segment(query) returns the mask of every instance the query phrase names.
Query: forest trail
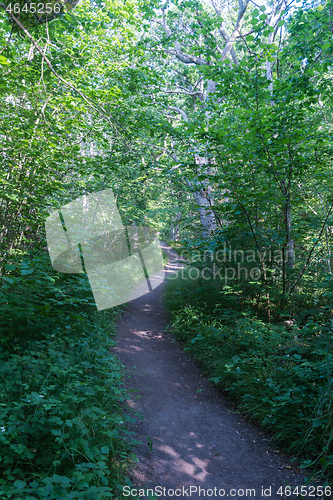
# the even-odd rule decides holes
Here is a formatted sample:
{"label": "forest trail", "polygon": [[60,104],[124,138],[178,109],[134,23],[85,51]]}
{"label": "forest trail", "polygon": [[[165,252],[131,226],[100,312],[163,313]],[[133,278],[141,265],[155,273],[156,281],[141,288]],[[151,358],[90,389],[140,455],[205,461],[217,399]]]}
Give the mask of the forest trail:
{"label": "forest trail", "polygon": [[[164,283],[152,292],[129,303],[117,326],[118,331],[116,353],[128,371],[130,377],[125,385],[133,390],[131,399],[127,401],[128,406],[143,415],[143,420],[138,418],[131,428],[143,443],[135,450],[139,461],[130,471],[131,480],[137,489],[160,487],[172,490],[181,489],[173,495],[164,494],[158,498],[190,498],[194,499],[221,498],[225,489],[225,497],[236,498],[261,498],[280,499],[284,497],[276,493],[280,486],[300,484],[301,475],[289,467],[288,460],[276,451],[267,436],[243,418],[230,403],[226,402],[204,378],[171,334],[165,332],[168,323],[164,303]],[[180,266],[176,261],[177,255],[169,246],[161,244],[171,260],[166,268],[167,273],[175,272]],[[147,443],[147,437],[152,440],[152,452]],[[244,491],[254,488],[256,493]],[[265,491],[267,495],[262,495],[262,487]]]}

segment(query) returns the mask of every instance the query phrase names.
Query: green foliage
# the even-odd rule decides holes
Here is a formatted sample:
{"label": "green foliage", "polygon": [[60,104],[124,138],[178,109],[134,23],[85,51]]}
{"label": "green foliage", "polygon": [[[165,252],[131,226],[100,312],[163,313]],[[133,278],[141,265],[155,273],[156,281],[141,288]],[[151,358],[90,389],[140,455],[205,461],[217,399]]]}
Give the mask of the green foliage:
{"label": "green foliage", "polygon": [[240,309],[236,294],[228,287],[218,291],[213,283],[191,281],[185,272],[182,279],[168,281],[167,304],[172,316],[172,327],[175,334],[184,344],[186,350],[196,358],[211,381],[224,390],[238,403],[240,408],[269,430],[276,441],[288,451],[302,459],[303,466],[315,468],[317,475],[330,475],[333,462],[333,410],[332,406],[333,388],[332,380],[333,358],[332,326],[331,321],[324,324],[313,318],[287,329],[285,324],[269,325],[255,317],[249,309]]}
{"label": "green foliage", "polygon": [[4,499],[62,499],[73,498],[92,499],[113,498],[122,479],[131,444],[130,432],[125,429],[126,422],[131,418],[122,414],[121,407],[126,395],[121,385],[122,374],[120,365],[110,353],[110,349],[114,344],[110,337],[118,310],[96,313],[86,276],[74,277],[52,273],[46,265],[44,255],[35,255],[7,265],[11,274],[5,277],[2,288],[1,326],[0,369],[0,496]]}
{"label": "green foliage", "polygon": [[[218,229],[212,236],[211,246],[217,251],[225,241],[235,251],[254,251],[257,256],[256,266],[263,274],[261,281],[239,280],[235,285],[243,288],[243,295],[261,308],[267,318],[299,311],[307,289],[309,298],[331,275],[332,197],[332,79],[330,43],[331,37],[330,24],[332,16],[330,3],[287,8],[273,15],[270,5],[247,9],[243,25],[227,58],[223,59],[224,42],[219,37],[222,31],[233,33],[237,11],[233,5],[221,15],[214,2],[170,2],[168,9],[159,9],[153,38],[146,37],[147,47],[153,49],[152,60],[166,68],[158,91],[161,107],[177,112],[172,121],[174,164],[168,173],[178,198],[173,205],[180,205],[178,221],[182,228],[188,228],[197,236],[200,230],[198,218],[192,217],[199,204],[202,221],[203,201],[211,203]],[[270,251],[281,256],[270,261],[261,257]],[[193,155],[201,155],[205,166],[198,167]],[[196,200],[201,197],[200,203],[192,203],[193,194]],[[176,55],[172,41],[180,52]],[[156,50],[156,38],[160,42]],[[192,56],[194,64],[188,63]]]}
{"label": "green foliage", "polygon": [[0,318],[0,343],[8,343],[7,347],[23,340],[49,338],[50,333],[56,336],[61,332],[69,328],[80,328],[84,322],[88,311],[95,307],[91,292],[89,283],[86,276],[75,276],[61,275],[52,270],[48,255],[41,252],[23,256],[13,255],[5,266],[6,274],[2,277]]}
{"label": "green foliage", "polygon": [[[4,41],[0,56],[11,62],[0,66],[1,107],[0,116],[0,147],[2,151],[0,172],[1,196],[0,212],[1,228],[0,239],[1,267],[8,254],[18,249],[39,247],[43,238],[43,224],[50,211],[86,193],[112,187],[118,198],[126,223],[142,222],[146,209],[156,215],[156,206],[149,207],[161,194],[149,179],[162,176],[150,174],[151,165],[142,160],[150,148],[141,144],[157,127],[156,113],[147,107],[147,99],[137,97],[137,92],[147,80],[153,80],[154,72],[145,66],[146,58],[136,44],[135,33],[139,26],[136,1],[111,1],[100,6],[84,1],[74,9],[47,23],[39,23],[37,17],[33,23],[22,14],[22,20],[33,39],[38,40],[39,52],[29,38],[16,30],[12,33],[8,21],[8,14],[0,8],[0,35]],[[43,52],[51,63],[51,69],[39,53]],[[132,146],[125,143],[130,139]]]}
{"label": "green foliage", "polygon": [[[293,9],[293,5],[271,17],[271,6],[248,7],[242,19],[234,2],[220,12],[216,2],[176,0],[163,5],[155,0],[82,1],[74,9],[65,4],[54,19],[39,19],[19,0],[20,20],[26,28],[25,35],[8,11],[0,10],[1,167],[0,220],[0,354],[2,362],[1,495],[5,498],[106,498],[115,494],[126,451],[120,408],[123,397],[119,368],[108,354],[107,315],[94,316],[92,296],[86,276],[63,276],[51,270],[44,253],[44,222],[50,212],[80,196],[109,187],[113,188],[124,224],[149,224],[166,234],[178,235],[179,227],[191,233],[184,247],[189,253],[212,251],[213,259],[203,262],[190,260],[181,285],[177,280],[169,291],[169,306],[174,315],[174,328],[194,354],[201,359],[211,377],[272,431],[293,452],[298,447],[307,461],[327,469],[332,462],[331,358],[332,284],[331,246],[332,230],[332,10],[329,1]],[[209,241],[199,235],[205,217],[203,204],[197,217],[199,198],[212,205],[219,228]],[[237,252],[253,252],[256,259],[240,262],[242,271],[237,275]],[[231,50],[224,59],[225,38],[238,31]],[[293,332],[277,325],[284,317],[294,321]],[[215,257],[227,246],[228,258],[222,262]],[[250,275],[254,267],[261,271],[260,279]],[[229,267],[236,268],[236,277],[231,279]],[[206,275],[193,280],[197,271]],[[194,156],[204,159],[200,167]]]}

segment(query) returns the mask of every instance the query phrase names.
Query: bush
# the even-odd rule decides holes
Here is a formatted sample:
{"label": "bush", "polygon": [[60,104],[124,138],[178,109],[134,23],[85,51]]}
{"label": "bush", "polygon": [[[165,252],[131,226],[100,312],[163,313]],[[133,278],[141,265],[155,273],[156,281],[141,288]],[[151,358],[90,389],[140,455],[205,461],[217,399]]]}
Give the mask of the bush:
{"label": "bush", "polygon": [[[6,500],[67,499],[71,498],[90,499],[114,498],[122,478],[130,455],[131,435],[125,428],[125,422],[131,418],[123,415],[121,409],[122,402],[126,396],[121,384],[122,378],[121,366],[109,353],[113,343],[110,337],[118,311],[97,312],[89,305],[93,302],[86,277],[53,276],[40,258],[30,260],[28,269],[34,270],[28,275],[18,273],[6,276],[3,285],[3,300],[1,332],[3,342],[0,351],[0,498]],[[16,289],[11,288],[15,281]]]}
{"label": "bush", "polygon": [[[269,325],[255,318],[252,311],[239,310],[237,297],[231,292],[225,295],[226,290],[207,288],[203,290],[204,284],[179,279],[170,281],[167,288],[167,304],[172,316],[172,327],[175,334],[185,345],[185,350],[191,352],[213,383],[227,391],[240,407],[269,430],[276,441],[282,445],[287,452],[296,454],[303,459],[302,466],[315,468],[318,475],[326,473],[331,475],[333,460],[333,384],[332,380],[333,360],[332,332],[331,326],[310,320],[304,326],[288,329],[283,325]],[[231,303],[234,296],[234,309]]]}

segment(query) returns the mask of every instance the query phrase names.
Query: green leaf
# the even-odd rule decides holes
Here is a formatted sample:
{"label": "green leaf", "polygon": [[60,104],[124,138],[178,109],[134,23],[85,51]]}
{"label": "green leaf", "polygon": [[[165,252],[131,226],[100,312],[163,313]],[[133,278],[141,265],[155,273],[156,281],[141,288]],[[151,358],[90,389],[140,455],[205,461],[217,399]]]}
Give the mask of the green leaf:
{"label": "green leaf", "polygon": [[62,434],[61,430],[55,429],[51,429],[52,434],[56,436],[62,436]]}
{"label": "green leaf", "polygon": [[131,480],[129,479],[131,478],[125,477],[124,482],[125,480],[125,482],[129,487],[133,487],[134,486]]}
{"label": "green leaf", "polygon": [[5,276],[3,276],[2,279],[7,282],[11,284],[14,283],[15,280],[9,277]]}
{"label": "green leaf", "polygon": [[33,273],[35,271],[32,269],[21,269],[21,275],[25,276]]}
{"label": "green leaf", "polygon": [[10,61],[5,57],[1,55],[0,56],[0,64],[2,65],[6,65],[10,64]]}
{"label": "green leaf", "polygon": [[6,264],[5,266],[6,270],[11,271],[11,270],[15,270],[16,268],[16,266],[11,264]]}
{"label": "green leaf", "polygon": [[20,480],[16,480],[13,484],[16,488],[23,489],[26,485],[27,483],[24,481]]}

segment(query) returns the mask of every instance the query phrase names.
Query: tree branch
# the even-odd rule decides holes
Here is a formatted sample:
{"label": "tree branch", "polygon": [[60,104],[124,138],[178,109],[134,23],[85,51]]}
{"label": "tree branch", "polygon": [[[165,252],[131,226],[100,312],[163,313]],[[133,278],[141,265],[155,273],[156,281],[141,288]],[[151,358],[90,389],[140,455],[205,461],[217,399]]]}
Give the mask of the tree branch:
{"label": "tree branch", "polygon": [[190,92],[192,91],[176,90],[162,90],[163,93],[172,94],[181,94],[193,97],[198,96],[198,97],[202,97],[203,93],[200,91],[196,91]]}
{"label": "tree branch", "polygon": [[222,61],[226,59],[229,53],[233,47],[233,44],[237,36],[237,33],[240,33],[240,30],[242,25],[245,12],[250,0],[245,0],[245,2],[241,1],[243,0],[238,0],[239,9],[238,14],[236,25],[233,32],[230,37],[229,37],[222,54],[221,59]]}
{"label": "tree branch", "polygon": [[[54,69],[51,63],[37,43],[29,32],[19,20],[18,18],[11,13],[13,12],[7,12],[13,20],[21,29],[29,39],[40,54],[50,70],[59,80],[81,96],[89,105],[91,107],[105,116],[112,121],[127,134],[126,130],[120,125],[118,121],[113,118],[102,106],[87,98],[82,92],[69,82],[60,76]],[[2,3],[0,3],[0,7],[6,10],[6,6]]]}
{"label": "tree branch", "polygon": [[321,230],[318,236],[317,240],[314,244],[308,256],[308,258],[299,276],[294,282],[290,288],[288,292],[290,294],[294,289],[301,279],[308,266],[310,263],[312,254],[314,250],[321,238],[323,232],[326,226],[327,222],[328,219],[331,214],[333,207],[333,206],[331,206],[323,223],[322,226]]}
{"label": "tree branch", "polygon": [[177,107],[173,106],[168,106],[168,109],[172,110],[176,112],[182,116],[184,120],[184,121],[188,122],[188,118],[186,112],[181,109]]}
{"label": "tree branch", "polygon": [[0,54],[6,49],[10,42],[11,38],[13,34],[13,27],[12,27],[9,38],[3,48],[0,50]]}
{"label": "tree branch", "polygon": [[[234,47],[232,46],[231,50],[230,48],[230,53],[234,63],[237,67],[239,64],[238,58],[237,56]],[[227,33],[224,29],[222,24],[218,30],[221,35],[225,41],[228,41],[229,37]]]}
{"label": "tree branch", "polygon": [[186,64],[206,65],[210,64],[206,60],[196,56],[192,55],[183,54],[180,50],[176,49],[163,49],[165,53],[167,53],[175,56],[181,61]]}

